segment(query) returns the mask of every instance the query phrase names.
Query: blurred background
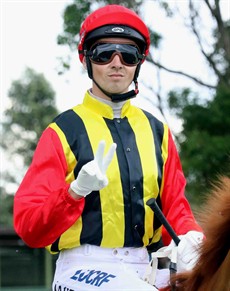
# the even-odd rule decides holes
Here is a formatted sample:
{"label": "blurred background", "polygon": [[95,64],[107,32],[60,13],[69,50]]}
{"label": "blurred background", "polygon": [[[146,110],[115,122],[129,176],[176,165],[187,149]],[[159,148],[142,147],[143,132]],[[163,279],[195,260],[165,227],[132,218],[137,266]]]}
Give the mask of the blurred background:
{"label": "blurred background", "polygon": [[57,114],[74,106],[82,101],[85,91],[92,85],[78,58],[77,49],[80,25],[88,13],[105,4],[120,4],[135,10],[147,24],[151,33],[151,44],[150,55],[142,67],[139,79],[139,94],[132,103],[152,113],[159,119],[168,124],[174,136],[180,155],[187,182],[186,194],[195,213],[201,210],[211,186],[222,175],[229,176],[230,128],[230,2],[226,0],[139,0],[120,1],[72,0],[66,1],[50,0],[46,1],[40,0],[21,1],[1,0],[1,80],[0,127],[1,136],[0,145],[0,266],[0,290],[43,290],[50,290],[56,258],[44,250],[28,248],[14,231],[12,220],[14,195],[31,161],[38,140],[42,132]]}

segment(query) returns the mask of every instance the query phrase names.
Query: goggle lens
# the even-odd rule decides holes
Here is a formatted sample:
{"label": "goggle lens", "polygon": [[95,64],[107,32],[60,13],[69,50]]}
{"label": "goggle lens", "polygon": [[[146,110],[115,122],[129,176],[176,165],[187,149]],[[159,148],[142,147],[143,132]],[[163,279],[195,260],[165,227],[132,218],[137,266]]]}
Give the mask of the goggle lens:
{"label": "goggle lens", "polygon": [[106,64],[112,61],[112,60],[115,55],[119,55],[122,63],[125,65],[130,66],[134,66],[138,64],[143,58],[143,55],[140,54],[138,49],[136,46],[128,44],[123,44],[103,43],[99,43],[95,45],[94,45],[87,54],[92,62],[98,64]]}

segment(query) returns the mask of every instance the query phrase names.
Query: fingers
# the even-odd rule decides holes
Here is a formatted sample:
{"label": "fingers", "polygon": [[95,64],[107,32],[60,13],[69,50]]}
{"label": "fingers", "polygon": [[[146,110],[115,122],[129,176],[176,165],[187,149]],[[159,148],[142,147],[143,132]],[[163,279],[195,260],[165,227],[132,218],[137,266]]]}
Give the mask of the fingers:
{"label": "fingers", "polygon": [[103,160],[102,171],[104,173],[105,173],[108,167],[112,160],[117,147],[116,143],[113,143],[110,147],[107,154]]}
{"label": "fingers", "polygon": [[105,141],[103,140],[102,139],[99,143],[97,151],[95,155],[95,158],[94,158],[96,161],[99,167],[99,169],[102,169],[103,167],[103,158],[105,147]]}
{"label": "fingers", "polygon": [[115,152],[117,146],[116,143],[113,143],[110,147],[106,156],[104,158],[105,145],[105,141],[103,140],[102,139],[99,143],[97,151],[95,155],[95,159],[99,167],[99,168],[104,175],[108,167],[111,162]]}

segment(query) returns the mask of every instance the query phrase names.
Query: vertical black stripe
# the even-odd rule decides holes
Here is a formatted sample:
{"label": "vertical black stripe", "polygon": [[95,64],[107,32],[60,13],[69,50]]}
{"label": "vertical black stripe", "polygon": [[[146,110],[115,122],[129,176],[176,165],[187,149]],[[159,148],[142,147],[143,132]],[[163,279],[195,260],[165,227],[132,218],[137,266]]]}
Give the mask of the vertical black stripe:
{"label": "vertical black stripe", "polygon": [[77,161],[77,165],[75,169],[74,170],[74,174],[76,178],[78,174],[83,165],[93,159],[93,153],[85,127],[85,126],[81,118],[72,110],[68,110],[59,116],[55,121],[58,126],[63,132],[64,133],[71,150],[73,153]]}
{"label": "vertical black stripe", "polygon": [[142,171],[141,162],[136,142],[135,135],[129,123],[127,117],[123,119],[105,120],[108,127],[114,140],[117,144],[117,154],[121,179],[122,189],[123,189],[125,221],[125,233],[124,246],[143,246],[142,238],[144,234],[144,219],[145,215],[143,201],[143,175]]}
{"label": "vertical black stripe", "polygon": [[158,169],[158,184],[160,190],[161,185],[163,168],[164,160],[163,162],[162,151],[162,145],[164,130],[163,123],[158,120],[148,112],[144,111],[144,112],[150,123],[151,128],[153,133],[154,140],[156,152],[157,165]]}
{"label": "vertical black stripe", "polygon": [[[159,190],[161,189],[163,170],[164,163],[162,155],[162,144],[163,140],[164,128],[163,123],[161,122],[152,115],[149,113],[143,110],[143,111],[148,119],[153,133],[155,148],[156,152],[157,168],[158,169],[157,178]],[[155,216],[154,221],[154,230],[158,229],[161,225],[161,223]],[[161,201],[159,193],[156,199],[158,206],[162,209]]]}
{"label": "vertical black stripe", "polygon": [[[81,118],[72,110],[68,110],[68,111],[58,117],[55,121],[60,128],[64,133],[66,137],[68,143],[77,161],[77,164],[74,170],[75,178],[78,174],[83,165],[90,161],[94,158],[93,152],[85,126]],[[102,238],[102,224],[101,205],[99,193],[97,190],[86,197],[85,206],[82,215],[82,230],[80,240],[81,244],[88,243],[100,245]]]}

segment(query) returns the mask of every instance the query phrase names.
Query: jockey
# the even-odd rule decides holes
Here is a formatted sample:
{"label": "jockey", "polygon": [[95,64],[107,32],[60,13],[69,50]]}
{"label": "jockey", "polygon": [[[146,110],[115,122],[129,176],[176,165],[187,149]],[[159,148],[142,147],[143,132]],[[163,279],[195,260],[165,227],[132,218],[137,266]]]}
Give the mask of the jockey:
{"label": "jockey", "polygon": [[148,28],[139,16],[131,10],[119,5],[108,5],[96,10],[86,18],[81,27],[79,44],[78,48],[80,60],[87,71],[93,85],[86,93],[82,103],[61,114],[45,129],[36,148],[32,162],[16,194],[14,202],[14,226],[20,237],[31,247],[38,248],[45,247],[52,253],[59,253],[53,284],[53,290],[157,290],[150,284],[146,271],[149,265],[149,252],[157,249],[161,241],[171,249],[175,248],[171,238],[147,203],[150,198],[155,198],[166,218],[180,238],[177,264],[182,269],[191,268],[196,260],[195,249],[203,235],[200,227],[196,222],[184,194],[186,183],[177,150],[169,128],[150,113],[132,105],[130,99],[138,95],[138,73],[148,54],[150,43],[150,38]]}

